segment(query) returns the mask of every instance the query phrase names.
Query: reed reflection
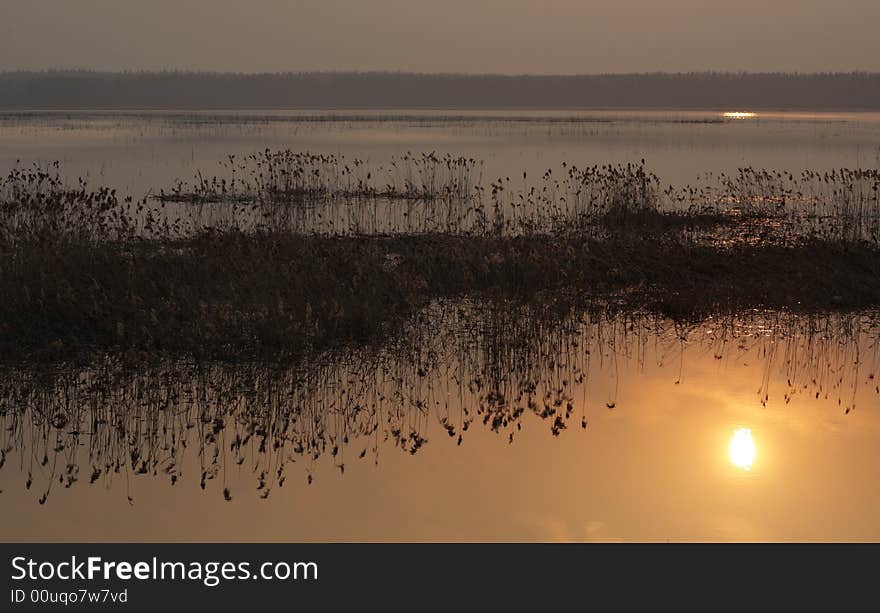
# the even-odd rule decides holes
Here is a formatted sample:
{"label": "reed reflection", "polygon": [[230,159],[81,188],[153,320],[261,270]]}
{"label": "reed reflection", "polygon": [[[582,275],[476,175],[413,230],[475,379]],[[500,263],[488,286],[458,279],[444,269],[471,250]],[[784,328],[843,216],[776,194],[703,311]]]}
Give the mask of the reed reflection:
{"label": "reed reflection", "polygon": [[[350,346],[307,356],[294,364],[234,364],[168,361],[137,365],[111,355],[86,367],[14,367],[3,372],[0,405],[2,424],[0,464],[17,474],[39,504],[48,503],[54,490],[87,483],[119,489],[135,505],[131,484],[139,478],[165,479],[172,485],[210,490],[219,500],[254,495],[266,498],[292,478],[311,485],[321,463],[334,466],[342,475],[352,462],[380,462],[382,454],[394,449],[412,455],[439,438],[455,446],[466,444],[472,428],[486,428],[513,444],[522,429],[541,425],[556,437],[589,428],[589,410],[627,411],[618,399],[620,371],[644,368],[651,361],[674,364],[692,351],[735,368],[746,362],[759,363],[763,374],[753,404],[766,403],[772,393],[788,402],[796,395],[830,399],[848,414],[855,407],[856,389],[873,381],[878,363],[878,320],[872,313],[808,315],[754,311],[688,324],[642,313],[487,302],[480,303],[438,302],[408,323],[405,333],[384,344]],[[729,441],[730,462],[748,471],[758,459],[757,444],[749,428],[739,428]],[[235,491],[229,473],[251,472],[253,491]],[[770,389],[777,373],[787,381],[786,389]],[[682,385],[688,385],[688,371],[677,373]]]}

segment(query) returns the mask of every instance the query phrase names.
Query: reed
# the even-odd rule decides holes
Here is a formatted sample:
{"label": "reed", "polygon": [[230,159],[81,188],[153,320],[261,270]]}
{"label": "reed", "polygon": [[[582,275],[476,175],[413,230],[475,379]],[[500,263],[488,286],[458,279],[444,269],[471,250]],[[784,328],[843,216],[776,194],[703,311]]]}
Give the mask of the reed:
{"label": "reed", "polygon": [[[286,361],[315,350],[394,335],[409,318],[435,299],[507,299],[532,302],[563,294],[591,301],[611,301],[682,320],[762,306],[807,312],[873,307],[880,304],[880,251],[876,243],[877,173],[866,171],[794,175],[744,170],[715,189],[668,190],[641,164],[567,169],[558,179],[551,170],[538,180],[542,188],[513,189],[508,178],[470,188],[470,162],[430,154],[409,158],[412,170],[400,174],[416,199],[396,202],[386,197],[323,196],[319,206],[286,199],[292,191],[330,192],[359,172],[372,177],[369,169],[351,170],[335,158],[268,152],[254,158],[262,174],[264,201],[203,202],[194,214],[188,204],[120,199],[112,189],[66,184],[57,167],[12,170],[0,188],[0,361],[84,359],[110,351],[150,356],[237,361],[262,358]],[[380,200],[399,216],[380,216],[375,206]],[[227,184],[229,193],[244,194],[238,177]],[[204,216],[229,204],[231,215]],[[311,163],[324,170],[302,172]],[[370,212],[358,219],[351,210]]]}

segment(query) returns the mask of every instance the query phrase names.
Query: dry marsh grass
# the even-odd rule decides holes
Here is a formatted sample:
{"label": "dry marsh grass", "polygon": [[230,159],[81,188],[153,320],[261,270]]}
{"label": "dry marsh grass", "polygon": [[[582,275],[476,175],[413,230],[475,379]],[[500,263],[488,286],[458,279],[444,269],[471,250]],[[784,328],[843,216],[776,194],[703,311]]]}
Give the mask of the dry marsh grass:
{"label": "dry marsh grass", "polygon": [[[6,362],[83,359],[109,352],[235,361],[255,359],[291,360],[312,351],[391,335],[432,300],[452,298],[533,302],[567,296],[579,302],[607,301],[684,320],[756,307],[784,308],[799,311],[874,307],[880,303],[880,251],[877,244],[877,171],[790,174],[744,169],[715,188],[667,190],[642,164],[582,168],[566,165],[558,178],[550,170],[534,185],[516,189],[507,177],[484,186],[474,182],[475,161],[432,154],[409,156],[398,164],[400,183],[385,190],[368,186],[374,172],[365,164],[309,154],[266,151],[242,163],[228,161],[237,178],[201,186],[202,201],[154,203],[121,198],[110,188],[67,185],[57,168],[13,169],[0,185],[0,359]],[[209,217],[218,206],[240,211],[230,216]],[[397,210],[397,216],[382,216],[377,203]]]}
{"label": "dry marsh grass", "polygon": [[[575,233],[595,236],[632,228],[653,229],[669,226],[692,230],[688,238],[788,242],[817,239],[826,241],[879,243],[880,239],[880,169],[836,169],[824,172],[804,171],[798,174],[743,167],[733,174],[708,175],[696,186],[663,186],[660,178],[648,170],[644,163],[578,167],[565,163],[536,177],[502,177],[484,182],[482,164],[476,159],[435,154],[407,154],[384,165],[364,160],[283,150],[268,150],[239,161],[232,157],[222,163],[221,173],[208,180],[199,175],[193,185],[180,182],[168,192],[162,191],[153,198],[162,203],[189,204],[187,221],[192,229],[208,227],[219,218],[209,211],[228,210],[227,223],[244,231],[256,229],[337,235],[438,233],[476,235],[496,234],[515,235]],[[257,214],[251,216],[240,214],[246,207]],[[724,234],[733,227],[735,234]]]}

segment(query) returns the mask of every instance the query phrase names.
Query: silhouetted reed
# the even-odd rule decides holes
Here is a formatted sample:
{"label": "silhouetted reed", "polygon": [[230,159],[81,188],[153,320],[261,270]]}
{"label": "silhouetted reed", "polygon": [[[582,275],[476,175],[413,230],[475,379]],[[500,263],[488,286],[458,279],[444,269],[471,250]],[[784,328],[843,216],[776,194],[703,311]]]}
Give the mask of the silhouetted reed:
{"label": "silhouetted reed", "polygon": [[[307,154],[263,152],[241,166],[231,157],[228,166],[258,173],[249,180],[261,201],[201,202],[193,212],[193,204],[120,200],[111,189],[68,188],[56,168],[14,169],[2,183],[0,225],[0,361],[89,359],[109,351],[135,355],[236,361],[257,359],[294,360],[305,352],[395,334],[406,320],[433,300],[448,298],[535,300],[564,293],[622,304],[683,321],[755,307],[784,308],[801,311],[873,307],[880,303],[880,252],[876,244],[877,174],[868,170],[794,176],[745,170],[716,188],[662,189],[660,181],[641,164],[579,168],[567,165],[559,178],[550,170],[538,180],[539,188],[505,178],[486,186],[470,184],[474,161],[428,154],[398,161],[401,191],[364,188],[374,174],[362,164]],[[245,180],[236,174],[219,192],[246,195]],[[320,196],[321,204],[304,206],[300,197],[307,192]],[[398,212],[379,215],[378,202]],[[409,193],[414,197],[397,201],[390,196]]]}
{"label": "silhouetted reed", "polygon": [[[837,169],[824,172],[804,171],[799,174],[742,167],[734,175],[720,174],[716,182],[700,188],[667,189],[667,197],[672,201],[687,205],[687,210],[729,214],[743,221],[733,231],[754,242],[789,242],[801,240],[818,240],[841,243],[880,243],[880,169]],[[728,240],[738,237],[728,236]]]}
{"label": "silhouetted reed", "polygon": [[[383,166],[356,159],[349,162],[340,156],[268,150],[239,162],[232,156],[223,164],[225,176],[204,179],[200,174],[192,187],[181,182],[171,190],[154,197],[161,202],[192,204],[187,217],[191,228],[212,227],[218,220],[217,208],[226,207],[230,224],[243,230],[261,228],[270,230],[328,234],[447,233],[484,235],[490,233],[510,235],[574,233],[601,236],[620,231],[677,230],[677,237],[712,241],[718,243],[816,240],[848,242],[880,242],[880,171],[873,169],[841,169],[822,173],[807,170],[799,174],[743,167],[734,175],[709,176],[701,186],[662,187],[661,180],[641,163],[583,167],[565,164],[556,172],[550,169],[532,182],[525,173],[521,180],[502,177],[483,185],[479,162],[471,158],[407,154]],[[236,206],[254,211],[252,215],[235,214]]]}
{"label": "silhouetted reed", "polygon": [[15,167],[0,182],[0,246],[55,242],[87,243],[97,239],[112,237],[118,240],[130,235],[134,228],[130,217],[124,209],[132,200],[126,197],[121,203],[114,189],[103,187],[91,190],[82,178],[74,188],[66,184],[58,171],[60,163],[56,162],[49,168],[33,167]]}

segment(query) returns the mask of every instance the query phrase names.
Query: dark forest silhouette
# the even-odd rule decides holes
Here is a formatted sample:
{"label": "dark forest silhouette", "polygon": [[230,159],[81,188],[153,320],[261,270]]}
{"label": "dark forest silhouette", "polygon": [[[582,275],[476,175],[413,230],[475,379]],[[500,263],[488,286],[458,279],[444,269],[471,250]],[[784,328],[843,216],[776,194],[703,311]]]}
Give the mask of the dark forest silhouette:
{"label": "dark forest silhouette", "polygon": [[252,74],[172,72],[102,73],[85,71],[63,72],[0,72],[0,109],[146,109],[415,108],[506,109],[547,108],[731,108],[856,110],[880,109],[880,74],[868,73],[813,74],[751,73],[708,73],[557,76],[443,75],[400,73],[312,73]]}

